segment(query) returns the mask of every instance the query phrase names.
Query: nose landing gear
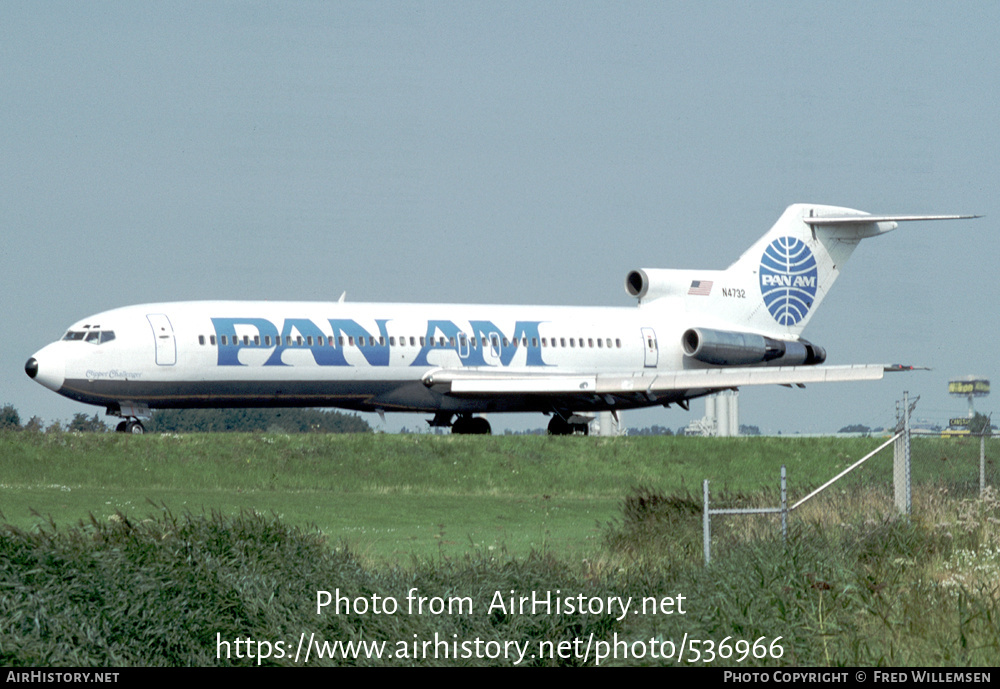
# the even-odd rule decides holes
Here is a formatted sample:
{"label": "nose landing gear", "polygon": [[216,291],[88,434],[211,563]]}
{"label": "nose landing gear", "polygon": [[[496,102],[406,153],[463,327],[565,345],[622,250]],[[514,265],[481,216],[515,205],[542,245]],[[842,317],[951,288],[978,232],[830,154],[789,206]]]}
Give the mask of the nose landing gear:
{"label": "nose landing gear", "polygon": [[123,433],[140,434],[144,434],[145,429],[142,423],[138,419],[122,420],[116,427],[116,432]]}
{"label": "nose landing gear", "polygon": [[149,418],[151,415],[149,408],[144,404],[140,404],[129,402],[122,402],[106,408],[106,414],[110,416],[116,416],[124,419],[116,425],[116,432],[140,435],[145,433],[145,429],[139,417]]}

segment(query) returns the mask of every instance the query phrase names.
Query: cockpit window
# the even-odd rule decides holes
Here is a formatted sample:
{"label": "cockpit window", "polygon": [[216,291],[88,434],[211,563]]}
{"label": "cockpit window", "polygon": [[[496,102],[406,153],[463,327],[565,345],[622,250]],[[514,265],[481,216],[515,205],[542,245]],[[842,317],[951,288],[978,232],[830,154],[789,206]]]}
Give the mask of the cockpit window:
{"label": "cockpit window", "polygon": [[115,339],[115,332],[111,330],[90,329],[79,331],[71,330],[66,333],[62,339],[65,341],[85,341],[94,344],[102,344],[111,341]]}

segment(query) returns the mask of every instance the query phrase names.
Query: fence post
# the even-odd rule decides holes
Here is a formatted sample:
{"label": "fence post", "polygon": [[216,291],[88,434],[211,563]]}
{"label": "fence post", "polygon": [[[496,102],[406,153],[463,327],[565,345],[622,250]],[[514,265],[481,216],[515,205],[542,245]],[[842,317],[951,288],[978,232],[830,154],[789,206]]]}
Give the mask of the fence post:
{"label": "fence post", "polygon": [[710,526],[709,503],[709,482],[707,479],[703,481],[703,545],[705,565],[708,566],[710,563]]}
{"label": "fence post", "polygon": [[911,484],[910,421],[911,408],[908,398],[908,391],[904,391],[904,395],[902,411],[903,419],[897,422],[897,432],[901,431],[894,445],[893,481],[894,487],[894,502],[900,513],[908,515],[911,513]]}
{"label": "fence post", "polygon": [[983,497],[985,490],[985,439],[987,435],[992,433],[992,422],[991,424],[992,413],[987,418],[985,423],[980,432],[980,452],[979,475],[979,489],[980,497]]}
{"label": "fence post", "polygon": [[783,541],[787,541],[787,521],[788,517],[787,494],[786,467],[783,463],[781,467],[781,524]]}
{"label": "fence post", "polygon": [[909,405],[908,396],[908,391],[904,391],[904,432],[905,476],[905,514],[910,516],[912,509],[911,478],[911,441],[910,418],[912,410]]}
{"label": "fence post", "polygon": [[979,473],[979,493],[981,499],[984,496],[985,488],[985,430],[981,432],[980,439],[980,450]]}

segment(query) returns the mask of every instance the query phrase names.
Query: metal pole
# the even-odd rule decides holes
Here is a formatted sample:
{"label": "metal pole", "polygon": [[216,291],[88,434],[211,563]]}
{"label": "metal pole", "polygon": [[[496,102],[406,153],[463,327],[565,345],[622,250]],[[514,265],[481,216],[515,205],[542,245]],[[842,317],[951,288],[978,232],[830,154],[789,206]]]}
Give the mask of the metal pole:
{"label": "metal pole", "polygon": [[981,432],[980,439],[980,451],[979,474],[979,489],[980,497],[983,497],[985,489],[985,438],[986,428],[984,427]]}
{"label": "metal pole", "polygon": [[984,495],[986,485],[985,474],[985,438],[988,434],[992,435],[992,413],[987,418],[981,430],[980,441],[980,465],[979,470],[980,498]]}
{"label": "metal pole", "polygon": [[[912,494],[911,471],[911,429],[910,422],[912,410],[908,400],[908,391],[904,391],[904,399],[905,415],[904,419],[905,437],[905,469],[906,491],[906,514],[910,515],[912,511]],[[916,399],[913,403],[915,407]]]}
{"label": "metal pole", "polygon": [[781,469],[781,516],[782,536],[784,541],[787,541],[787,520],[788,516],[787,493],[786,470],[786,466],[782,464]]}
{"label": "metal pole", "polygon": [[709,503],[709,481],[704,479],[703,484],[703,545],[705,565],[708,566],[710,563],[710,526]]}

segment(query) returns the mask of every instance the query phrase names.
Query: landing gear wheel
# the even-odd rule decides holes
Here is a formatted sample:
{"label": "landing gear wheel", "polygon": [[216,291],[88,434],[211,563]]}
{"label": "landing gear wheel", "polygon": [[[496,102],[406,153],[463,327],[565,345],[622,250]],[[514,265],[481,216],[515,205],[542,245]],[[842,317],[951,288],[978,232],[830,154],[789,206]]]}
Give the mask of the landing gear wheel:
{"label": "landing gear wheel", "polygon": [[573,432],[572,426],[564,419],[561,416],[553,415],[549,422],[547,430],[549,435],[559,436],[564,435],[571,435]]}
{"label": "landing gear wheel", "polygon": [[488,421],[482,417],[460,416],[452,423],[451,432],[457,435],[464,434],[487,435],[491,435],[491,427]]}
{"label": "landing gear wheel", "polygon": [[570,435],[581,434],[585,436],[589,435],[589,424],[585,423],[571,423],[555,413],[548,424],[548,435]]}
{"label": "landing gear wheel", "polygon": [[116,425],[115,431],[119,433],[125,433],[127,429],[127,421],[121,421]]}
{"label": "landing gear wheel", "polygon": [[130,421],[126,423],[125,432],[133,434],[144,434],[145,430],[141,422],[137,421]]}

